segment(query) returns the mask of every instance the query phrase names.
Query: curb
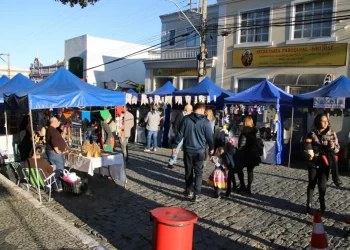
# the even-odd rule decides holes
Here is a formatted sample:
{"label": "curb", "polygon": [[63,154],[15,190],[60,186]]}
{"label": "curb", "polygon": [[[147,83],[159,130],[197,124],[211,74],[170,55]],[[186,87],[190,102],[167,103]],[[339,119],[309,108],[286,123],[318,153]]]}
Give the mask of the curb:
{"label": "curb", "polygon": [[21,196],[30,202],[35,208],[40,209],[40,211],[56,223],[65,229],[69,234],[75,238],[79,239],[83,244],[88,246],[95,250],[108,250],[108,248],[102,245],[94,239],[86,234],[82,232],[78,229],[65,221],[62,217],[55,213],[51,210],[47,208],[43,205],[30,193],[24,190],[11,181],[1,174],[0,175],[0,182],[10,189],[9,191]]}

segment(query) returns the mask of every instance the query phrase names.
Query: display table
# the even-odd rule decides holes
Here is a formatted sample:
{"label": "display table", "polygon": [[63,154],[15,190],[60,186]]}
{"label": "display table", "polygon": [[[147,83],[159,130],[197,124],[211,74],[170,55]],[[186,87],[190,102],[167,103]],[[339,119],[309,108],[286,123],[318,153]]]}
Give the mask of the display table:
{"label": "display table", "polygon": [[276,164],[277,145],[276,141],[263,141],[264,145],[263,154],[263,156],[261,156],[261,161],[264,163],[272,164]]}
{"label": "display table", "polygon": [[110,176],[114,181],[118,180],[120,185],[126,185],[126,177],[123,156],[121,153],[115,153],[108,155],[102,155],[102,157],[97,157],[93,158],[91,157],[79,156],[75,153],[67,153],[65,157],[65,164],[67,167],[75,169],[82,172],[85,172],[92,176],[96,173],[99,173],[103,175]]}

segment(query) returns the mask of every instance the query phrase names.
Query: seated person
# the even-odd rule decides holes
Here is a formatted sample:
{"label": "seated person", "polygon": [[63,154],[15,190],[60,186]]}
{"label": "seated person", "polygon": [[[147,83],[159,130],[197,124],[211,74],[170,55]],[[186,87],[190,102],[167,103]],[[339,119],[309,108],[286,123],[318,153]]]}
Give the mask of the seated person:
{"label": "seated person", "polygon": [[31,158],[27,158],[24,162],[24,168],[36,168],[35,161],[36,158],[37,160],[37,164],[38,168],[42,169],[46,177],[50,176],[53,172],[54,172],[55,168],[54,166],[50,165],[48,161],[44,159],[41,159],[41,155],[43,151],[42,149],[43,148],[39,146],[37,147],[35,152],[32,152],[32,154]]}

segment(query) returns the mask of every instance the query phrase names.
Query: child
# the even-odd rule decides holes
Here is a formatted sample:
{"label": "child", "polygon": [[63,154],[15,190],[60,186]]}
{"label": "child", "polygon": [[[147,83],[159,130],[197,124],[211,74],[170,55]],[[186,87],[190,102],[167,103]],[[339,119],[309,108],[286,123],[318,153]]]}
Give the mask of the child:
{"label": "child", "polygon": [[[238,175],[240,182],[241,187],[239,188],[243,190],[245,187],[244,180],[244,176],[242,171],[242,167],[238,160],[236,155],[237,151],[237,148],[235,147],[236,143],[234,140],[230,140],[230,142],[226,143],[225,148],[225,153],[223,156],[223,162],[224,166],[228,169],[227,182],[227,189],[225,195],[227,197],[229,197],[232,190],[236,191],[237,187],[234,173],[238,174]],[[232,184],[232,189],[231,188],[231,182]]]}
{"label": "child", "polygon": [[227,184],[226,173],[223,165],[222,164],[222,157],[224,153],[224,148],[222,147],[218,147],[220,148],[217,148],[215,153],[211,160],[215,165],[215,168],[208,178],[208,184],[214,187],[214,193],[215,191],[214,197],[216,198],[220,198],[220,194],[222,189],[225,189]]}

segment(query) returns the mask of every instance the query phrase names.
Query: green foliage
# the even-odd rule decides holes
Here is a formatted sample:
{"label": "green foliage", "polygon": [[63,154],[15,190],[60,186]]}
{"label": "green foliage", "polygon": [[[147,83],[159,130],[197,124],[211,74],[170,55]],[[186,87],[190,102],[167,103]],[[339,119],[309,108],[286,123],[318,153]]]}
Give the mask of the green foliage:
{"label": "green foliage", "polygon": [[144,91],[144,85],[138,85],[138,87],[136,89],[137,93],[143,93]]}
{"label": "green foliage", "polygon": [[68,4],[72,7],[76,6],[74,5],[79,5],[83,8],[87,7],[88,4],[94,5],[95,3],[99,1],[100,0],[56,0],[54,1],[58,1],[64,4],[64,5]]}

